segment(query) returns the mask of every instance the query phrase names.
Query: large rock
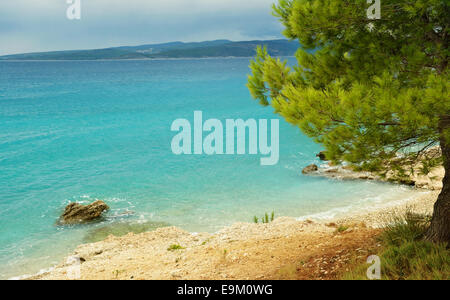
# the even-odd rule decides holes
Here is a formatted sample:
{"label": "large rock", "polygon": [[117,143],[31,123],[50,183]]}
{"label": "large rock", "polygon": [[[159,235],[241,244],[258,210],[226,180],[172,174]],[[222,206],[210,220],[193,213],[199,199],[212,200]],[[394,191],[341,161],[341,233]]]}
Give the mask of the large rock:
{"label": "large rock", "polygon": [[60,223],[65,224],[75,224],[89,222],[101,217],[102,213],[107,210],[109,210],[109,206],[105,202],[101,201],[96,201],[91,204],[87,205],[83,205],[78,203],[72,203],[67,206],[65,210],[60,219]]}
{"label": "large rock", "polygon": [[314,164],[310,165],[303,169],[302,173],[304,174],[308,174],[316,172],[319,170],[318,166]]}

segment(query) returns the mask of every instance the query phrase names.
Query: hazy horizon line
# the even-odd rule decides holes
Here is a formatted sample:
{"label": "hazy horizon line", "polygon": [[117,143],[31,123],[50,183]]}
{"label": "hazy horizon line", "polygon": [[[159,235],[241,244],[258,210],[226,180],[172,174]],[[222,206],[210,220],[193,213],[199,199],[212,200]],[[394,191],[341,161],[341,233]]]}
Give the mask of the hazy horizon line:
{"label": "hazy horizon line", "polygon": [[174,43],[182,43],[186,44],[191,43],[201,43],[205,42],[224,41],[235,42],[233,43],[240,42],[265,41],[288,40],[287,38],[279,38],[273,37],[275,38],[261,39],[246,39],[242,40],[224,39],[201,40],[189,41],[183,41],[179,40],[163,42],[145,43],[136,44],[132,45],[123,45],[93,48],[66,49],[57,50],[41,51],[21,52],[5,54],[0,54],[0,57],[12,56],[17,55],[36,54],[56,52],[82,51],[86,51],[101,50],[118,48],[127,47],[136,47],[150,45],[160,45]]}

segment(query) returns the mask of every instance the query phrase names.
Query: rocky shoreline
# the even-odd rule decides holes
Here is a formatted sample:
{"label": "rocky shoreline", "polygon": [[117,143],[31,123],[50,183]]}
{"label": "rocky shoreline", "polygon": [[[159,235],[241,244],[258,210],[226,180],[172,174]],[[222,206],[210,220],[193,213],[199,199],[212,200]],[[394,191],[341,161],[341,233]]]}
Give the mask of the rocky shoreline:
{"label": "rocky shoreline", "polygon": [[[381,208],[377,208],[367,213],[356,215],[349,215],[345,218],[322,221],[317,221],[312,219],[304,220],[282,217],[269,224],[237,223],[214,234],[202,233],[190,233],[175,227],[167,227],[140,234],[131,233],[122,237],[109,236],[106,240],[97,243],[81,245],[61,264],[48,272],[27,278],[34,280],[61,280],[68,279],[74,261],[80,261],[80,279],[92,280],[115,279],[133,280],[150,279],[188,279],[192,280],[213,279],[235,279],[239,280],[256,279],[289,279],[293,264],[303,261],[311,268],[301,269],[302,275],[297,274],[295,278],[312,279],[335,279],[338,273],[344,267],[349,254],[360,250],[365,246],[376,247],[374,243],[369,243],[378,232],[378,228],[394,213],[402,214],[408,210],[429,214],[439,193],[430,191],[417,198]],[[346,226],[344,232],[339,231],[340,226]],[[329,257],[330,261],[323,263]]]}
{"label": "rocky shoreline", "polygon": [[[393,171],[389,171],[383,176],[377,173],[370,172],[356,171],[350,166],[335,166],[326,160],[326,156],[323,151],[316,156],[325,163],[320,166],[313,164],[308,166],[303,169],[302,173],[306,175],[317,176],[321,176],[329,178],[344,180],[369,180],[394,183],[406,185],[421,189],[436,191],[442,190],[443,186],[443,179],[445,175],[445,170],[443,166],[439,166],[431,169],[428,174],[423,174],[422,170],[423,166],[419,163],[414,164],[412,167],[404,170],[405,172],[400,176]],[[432,147],[423,153],[418,157],[425,158],[434,158],[441,157],[442,153],[439,147]],[[397,159],[401,161],[403,159]]]}
{"label": "rocky shoreline", "polygon": [[[373,241],[379,229],[387,224],[393,215],[402,215],[409,211],[424,214],[431,214],[436,200],[442,187],[443,168],[436,168],[428,175],[416,175],[411,177],[415,187],[424,191],[414,198],[404,199],[378,207],[367,208],[364,212],[346,214],[345,217],[323,220],[313,218],[300,220],[292,218],[281,217],[268,224],[237,223],[214,234],[202,233],[190,233],[175,227],[160,228],[154,231],[138,234],[131,233],[122,237],[110,236],[103,241],[97,243],[81,245],[61,264],[50,270],[27,278],[34,280],[66,280],[74,266],[74,262],[79,262],[80,270],[80,279],[96,280],[101,279],[124,279],[128,280],[143,279],[189,279],[193,280],[212,279],[236,279],[240,280],[257,279],[290,279],[295,273],[295,279],[335,279],[348,262],[346,260],[352,251],[368,251],[378,246]],[[325,164],[321,166],[311,165],[302,172],[310,176],[322,176],[339,180],[366,180],[393,181],[388,177],[384,178],[368,172],[355,172],[347,167],[335,167]],[[292,271],[293,266],[301,259],[306,263]],[[346,229],[342,232],[338,231],[341,227]]]}
{"label": "rocky shoreline", "polygon": [[306,167],[303,173],[312,176],[319,176],[342,180],[370,180],[384,182],[389,182],[413,186],[419,189],[438,191],[442,190],[442,182],[445,172],[443,167],[434,168],[427,176],[419,173],[415,173],[407,178],[400,181],[389,175],[385,177],[369,172],[363,172],[353,171],[351,168],[343,166],[329,166],[328,163],[320,166],[312,165]]}
{"label": "rocky shoreline", "polygon": [[[397,202],[380,207],[368,208],[368,212],[349,214],[342,218],[323,220],[308,219],[304,220],[282,217],[269,224],[237,223],[214,234],[202,233],[190,233],[175,227],[160,228],[154,231],[138,234],[131,233],[122,237],[110,236],[101,242],[81,245],[62,263],[49,271],[27,278],[33,280],[61,280],[72,279],[69,275],[73,273],[74,262],[80,262],[80,279],[90,280],[119,279],[125,280],[174,279],[196,280],[231,279],[240,280],[281,279],[335,279],[345,266],[350,256],[357,251],[365,251],[364,255],[370,255],[370,249],[376,248],[375,237],[379,232],[379,228],[385,226],[392,215],[403,215],[407,210],[430,215],[439,193],[438,191],[428,191],[415,198]],[[301,268],[293,266],[301,260],[306,264]],[[344,226],[344,233],[338,230]]]}

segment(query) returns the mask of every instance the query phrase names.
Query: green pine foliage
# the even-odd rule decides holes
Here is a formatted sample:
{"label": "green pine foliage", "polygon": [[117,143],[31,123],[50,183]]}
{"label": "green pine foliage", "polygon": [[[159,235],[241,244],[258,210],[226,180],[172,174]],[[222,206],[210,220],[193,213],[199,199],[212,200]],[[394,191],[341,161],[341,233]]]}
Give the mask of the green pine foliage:
{"label": "green pine foliage", "polygon": [[[431,158],[421,155],[428,148],[438,145],[443,135],[450,143],[450,128],[439,128],[439,120],[450,115],[449,74],[448,70],[450,9],[448,0],[381,0],[381,20],[370,20],[367,16],[368,5],[366,0],[280,0],[274,7],[274,13],[285,27],[284,36],[299,41],[302,46],[296,53],[297,65],[290,68],[285,61],[270,56],[265,48],[259,48],[251,67],[252,72],[247,82],[252,96],[265,106],[270,106],[280,115],[326,148],[327,158],[336,163],[348,162],[365,170],[375,171],[396,170],[401,178],[413,168],[404,167],[422,160],[424,173],[429,171],[432,166],[441,163],[437,158]],[[397,159],[400,152],[402,159]]]}

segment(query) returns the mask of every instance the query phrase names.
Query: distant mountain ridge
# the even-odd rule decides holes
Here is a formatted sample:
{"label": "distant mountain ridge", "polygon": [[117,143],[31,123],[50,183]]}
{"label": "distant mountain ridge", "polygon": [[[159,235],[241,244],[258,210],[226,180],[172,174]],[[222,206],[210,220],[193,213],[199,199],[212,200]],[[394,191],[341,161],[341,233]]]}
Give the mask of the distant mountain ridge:
{"label": "distant mountain ridge", "polygon": [[292,56],[300,46],[298,42],[281,39],[277,40],[246,41],[236,42],[225,40],[220,40],[188,43],[180,42],[134,46],[127,46],[89,50],[71,50],[20,54],[0,56],[0,60],[92,60],[111,59],[115,60],[132,59],[197,58],[228,57],[247,57],[254,56],[256,47],[260,45],[267,46],[270,55],[275,56]]}

